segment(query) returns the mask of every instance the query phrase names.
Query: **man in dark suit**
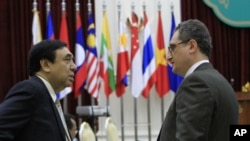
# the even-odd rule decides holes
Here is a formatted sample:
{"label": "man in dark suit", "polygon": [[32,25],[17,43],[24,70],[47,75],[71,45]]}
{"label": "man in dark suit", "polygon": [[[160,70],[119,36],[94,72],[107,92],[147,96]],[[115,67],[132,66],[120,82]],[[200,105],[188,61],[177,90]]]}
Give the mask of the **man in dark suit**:
{"label": "man in dark suit", "polygon": [[230,124],[237,124],[238,118],[238,105],[234,90],[226,79],[216,70],[213,67],[209,62],[209,55],[212,47],[210,34],[206,26],[198,20],[191,20],[193,19],[182,22],[178,25],[170,42],[169,49],[168,59],[173,65],[173,72],[184,77],[182,82],[171,105],[170,106],[163,123],[157,141],[229,141],[229,133]]}
{"label": "man in dark suit", "polygon": [[55,104],[56,100],[56,94],[65,88],[72,85],[74,78],[74,73],[76,66],[74,63],[72,53],[66,48],[66,44],[58,40],[44,40],[30,49],[28,60],[28,69],[30,78],[18,83],[12,87],[6,96],[4,101],[0,105],[0,140],[3,141],[71,141],[67,128],[65,129],[64,125],[65,121],[60,117],[60,113]]}

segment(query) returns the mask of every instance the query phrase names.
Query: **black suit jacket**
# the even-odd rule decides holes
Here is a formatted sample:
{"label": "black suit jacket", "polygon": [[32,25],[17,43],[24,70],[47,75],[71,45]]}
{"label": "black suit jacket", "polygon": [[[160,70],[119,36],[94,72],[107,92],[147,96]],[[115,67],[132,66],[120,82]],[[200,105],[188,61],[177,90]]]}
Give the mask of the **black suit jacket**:
{"label": "black suit jacket", "polygon": [[164,121],[159,135],[157,141],[229,141],[229,130],[230,124],[236,124],[238,121],[238,103],[234,91],[228,82],[218,71],[214,69],[210,63],[204,63],[197,68],[194,72],[185,78],[180,86],[172,103],[168,111]]}
{"label": "black suit jacket", "polygon": [[3,141],[65,141],[65,132],[58,113],[54,103],[46,87],[40,78],[35,76],[28,79],[18,83],[12,87],[6,96],[4,101],[0,105],[0,140]]}

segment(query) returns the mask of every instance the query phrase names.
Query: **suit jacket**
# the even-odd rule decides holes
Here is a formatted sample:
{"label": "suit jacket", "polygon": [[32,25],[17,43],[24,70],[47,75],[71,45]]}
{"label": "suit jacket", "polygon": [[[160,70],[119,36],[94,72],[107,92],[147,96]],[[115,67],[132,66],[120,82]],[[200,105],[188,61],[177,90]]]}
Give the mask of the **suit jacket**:
{"label": "suit jacket", "polygon": [[230,131],[229,133],[230,124],[237,124],[238,120],[238,104],[234,90],[228,82],[218,71],[214,69],[210,63],[204,63],[199,66],[194,72],[185,78],[179,88],[173,101],[170,106],[163,123],[157,141],[229,141]]}
{"label": "suit jacket", "polygon": [[29,79],[18,83],[12,87],[6,96],[4,101],[0,105],[0,140],[3,141],[65,141],[65,131],[62,124],[61,120],[56,107],[46,87],[40,78],[34,76]]}

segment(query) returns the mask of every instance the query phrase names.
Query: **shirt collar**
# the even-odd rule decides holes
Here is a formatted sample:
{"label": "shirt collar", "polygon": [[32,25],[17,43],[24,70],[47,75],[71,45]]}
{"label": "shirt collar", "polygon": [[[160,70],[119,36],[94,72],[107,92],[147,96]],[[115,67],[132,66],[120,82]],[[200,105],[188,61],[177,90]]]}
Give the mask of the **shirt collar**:
{"label": "shirt collar", "polygon": [[47,80],[42,77],[38,75],[35,75],[38,77],[42,80],[48,90],[50,95],[54,102],[56,102],[56,98],[57,100],[55,92],[51,85]]}
{"label": "shirt collar", "polygon": [[186,78],[187,76],[194,72],[195,69],[200,65],[204,63],[209,63],[209,60],[202,60],[200,61],[199,61],[191,66],[188,70],[184,77]]}

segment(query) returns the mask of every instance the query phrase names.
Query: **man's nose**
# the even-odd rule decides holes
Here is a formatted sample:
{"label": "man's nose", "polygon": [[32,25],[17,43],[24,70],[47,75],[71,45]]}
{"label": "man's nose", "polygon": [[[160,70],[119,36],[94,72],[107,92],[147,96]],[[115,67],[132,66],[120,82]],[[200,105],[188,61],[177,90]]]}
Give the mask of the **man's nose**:
{"label": "man's nose", "polygon": [[76,69],[76,64],[73,62],[72,61],[71,68],[71,69],[75,71]]}

